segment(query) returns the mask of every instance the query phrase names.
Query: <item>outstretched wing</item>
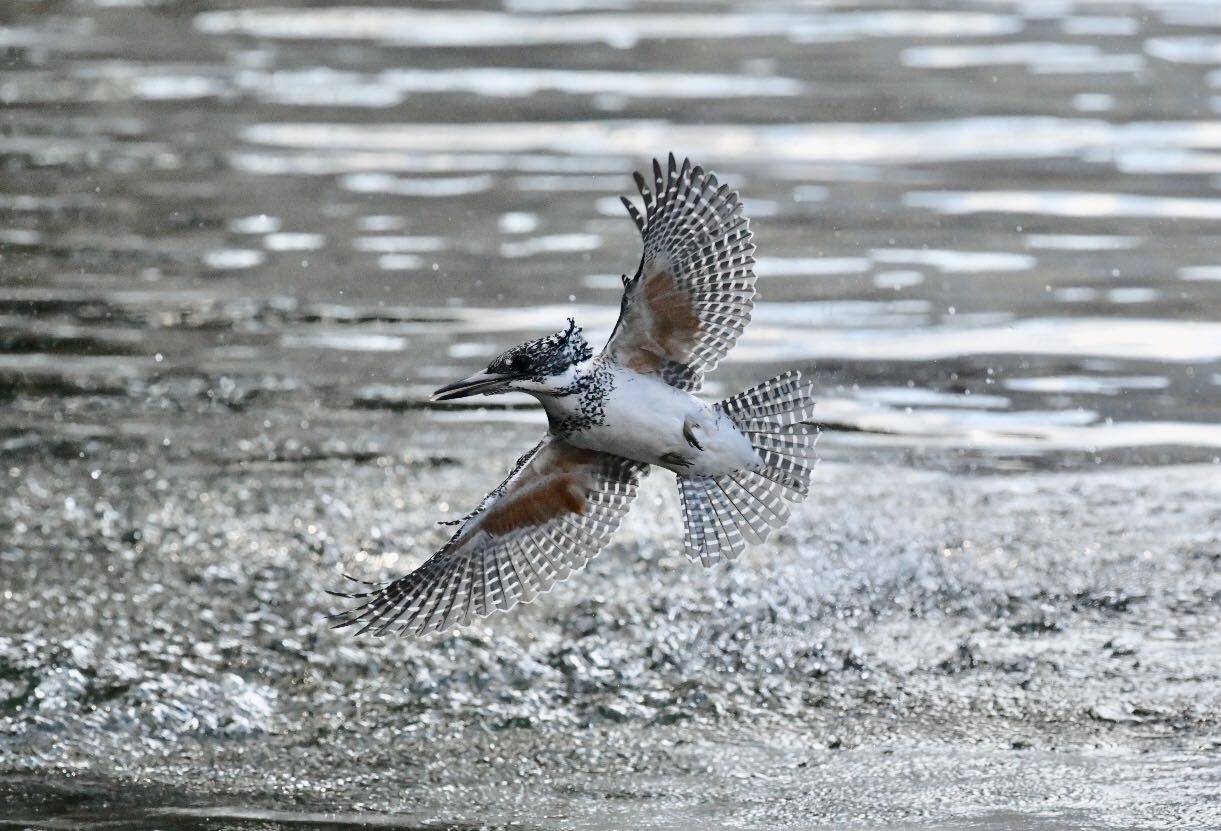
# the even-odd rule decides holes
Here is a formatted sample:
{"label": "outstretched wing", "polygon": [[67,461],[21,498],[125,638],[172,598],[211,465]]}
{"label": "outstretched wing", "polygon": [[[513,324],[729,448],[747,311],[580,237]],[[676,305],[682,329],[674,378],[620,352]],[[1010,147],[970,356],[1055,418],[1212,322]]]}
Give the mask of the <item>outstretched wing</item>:
{"label": "outstretched wing", "polygon": [[336,628],[361,624],[358,634],[370,631],[381,636],[392,630],[419,635],[470,622],[475,615],[486,616],[532,600],[583,566],[607,544],[635,497],[640,475],[649,466],[606,453],[580,449],[549,435],[520,459],[509,476],[464,520],[448,543],[416,570],[392,582],[343,596],[364,601],[339,615],[343,619]]}
{"label": "outstretched wing", "polygon": [[636,276],[626,281],[619,319],[604,351],[623,365],[640,372],[659,374],[670,385],[693,392],[701,387],[704,373],[712,370],[731,349],[750,320],[756,292],[752,236],[737,193],[717,183],[716,176],[684,160],[680,169],[671,153],[666,171],[656,159],[653,164],[653,191],[640,173],[634,175],[646,209],[643,216],[625,196],[621,198],[642,234],[645,249]]}

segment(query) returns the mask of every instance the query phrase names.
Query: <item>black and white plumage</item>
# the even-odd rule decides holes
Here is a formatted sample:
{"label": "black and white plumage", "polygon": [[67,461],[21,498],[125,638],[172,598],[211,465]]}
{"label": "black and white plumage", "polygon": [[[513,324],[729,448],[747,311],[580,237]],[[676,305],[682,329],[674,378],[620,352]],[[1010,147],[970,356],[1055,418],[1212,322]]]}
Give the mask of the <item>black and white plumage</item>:
{"label": "black and white plumage", "polygon": [[370,598],[362,614],[347,621],[381,634],[393,626],[418,633],[438,630],[529,601],[579,569],[609,541],[636,494],[639,478],[646,465],[609,454],[576,449],[549,435],[518,461],[509,477],[485,498],[479,507],[462,522],[450,541],[421,567],[402,578],[363,595]]}
{"label": "black and white plumage", "polygon": [[755,298],[754,247],[748,221],[742,214],[738,195],[686,159],[678,170],[672,155],[667,173],[654,161],[652,190],[639,172],[634,176],[646,208],[641,215],[626,197],[621,197],[643,237],[644,249],[636,276],[626,282],[620,318],[605,351],[630,369],[658,372],[668,384],[690,392],[701,388],[703,374],[712,370],[733,346],[749,322]]}
{"label": "black and white plumage", "polygon": [[688,557],[708,565],[735,557],[788,520],[790,505],[807,497],[814,460],[815,430],[806,424],[813,412],[810,384],[792,371],[713,405],[694,397],[705,376],[729,352],[749,322],[756,294],[752,235],[737,193],[718,183],[714,174],[670,156],[666,166],[654,161],[651,184],[636,174],[644,211],[623,200],[643,239],[643,254],[635,276],[625,279],[620,317],[603,351],[595,356],[573,320],[564,331],[506,350],[479,373],[436,391],[434,400],[517,390],[535,395],[548,414],[549,432],[459,526],[451,539],[423,565],[397,580],[344,596],[361,602],[341,615],[339,626],[358,626],[358,632],[423,634],[446,629],[530,600],[583,566],[606,545],[627,512],[643,473],[655,464],[678,474]]}

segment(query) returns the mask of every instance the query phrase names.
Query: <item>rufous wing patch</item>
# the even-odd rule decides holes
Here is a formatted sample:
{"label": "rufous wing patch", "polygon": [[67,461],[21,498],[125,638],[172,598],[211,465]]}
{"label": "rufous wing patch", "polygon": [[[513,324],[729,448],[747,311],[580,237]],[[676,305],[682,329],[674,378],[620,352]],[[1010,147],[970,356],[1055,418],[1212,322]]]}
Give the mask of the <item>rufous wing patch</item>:
{"label": "rufous wing patch", "polygon": [[672,274],[663,270],[645,277],[637,302],[641,304],[638,332],[633,349],[626,362],[629,368],[642,372],[657,371],[666,360],[684,364],[695,344],[700,328],[700,320],[693,307],[689,294],[678,286]]}
{"label": "rufous wing patch", "polygon": [[564,515],[584,513],[587,502],[586,490],[589,466],[597,457],[597,452],[566,446],[556,448],[544,458],[537,459],[528,471],[523,474],[488,511],[479,525],[480,529],[495,535],[504,535],[516,530],[537,526]]}

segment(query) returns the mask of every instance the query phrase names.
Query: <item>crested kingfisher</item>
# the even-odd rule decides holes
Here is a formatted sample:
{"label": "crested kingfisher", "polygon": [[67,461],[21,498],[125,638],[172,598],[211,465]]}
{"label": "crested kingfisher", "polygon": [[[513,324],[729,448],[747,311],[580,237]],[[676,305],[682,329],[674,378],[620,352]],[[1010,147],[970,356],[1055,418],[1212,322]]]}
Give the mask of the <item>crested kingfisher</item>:
{"label": "crested kingfisher", "polygon": [[606,546],[633,501],[642,475],[654,465],[676,473],[686,531],[685,554],[706,566],[735,557],[788,520],[790,503],[799,503],[809,492],[816,436],[810,383],[793,370],[715,404],[697,398],[703,379],[731,349],[750,320],[756,292],[752,235],[737,193],[688,159],[678,165],[672,153],[666,165],[654,160],[651,181],[635,173],[644,211],[620,197],[643,238],[643,254],[634,277],[625,276],[619,318],[605,347],[596,355],[571,318],[565,330],[509,349],[472,376],[435,391],[433,401],[517,391],[534,395],[546,412],[549,428],[540,442],[519,459],[507,478],[461,521],[451,539],[421,566],[396,580],[341,595],[361,603],[338,615],[337,627],[358,626],[357,632],[419,634],[443,630],[528,602],[577,571]]}

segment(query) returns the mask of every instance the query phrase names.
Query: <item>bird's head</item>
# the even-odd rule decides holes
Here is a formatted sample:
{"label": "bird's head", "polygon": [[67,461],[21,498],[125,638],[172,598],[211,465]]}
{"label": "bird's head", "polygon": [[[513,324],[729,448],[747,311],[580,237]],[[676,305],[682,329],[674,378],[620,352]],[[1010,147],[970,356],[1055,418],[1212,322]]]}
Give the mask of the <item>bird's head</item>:
{"label": "bird's head", "polygon": [[570,318],[566,330],[518,345],[500,354],[489,363],[486,369],[465,379],[438,389],[432,396],[432,401],[444,401],[480,394],[488,395],[512,391],[551,395],[568,391],[576,380],[574,368],[592,357],[592,350],[583,336],[581,328]]}

